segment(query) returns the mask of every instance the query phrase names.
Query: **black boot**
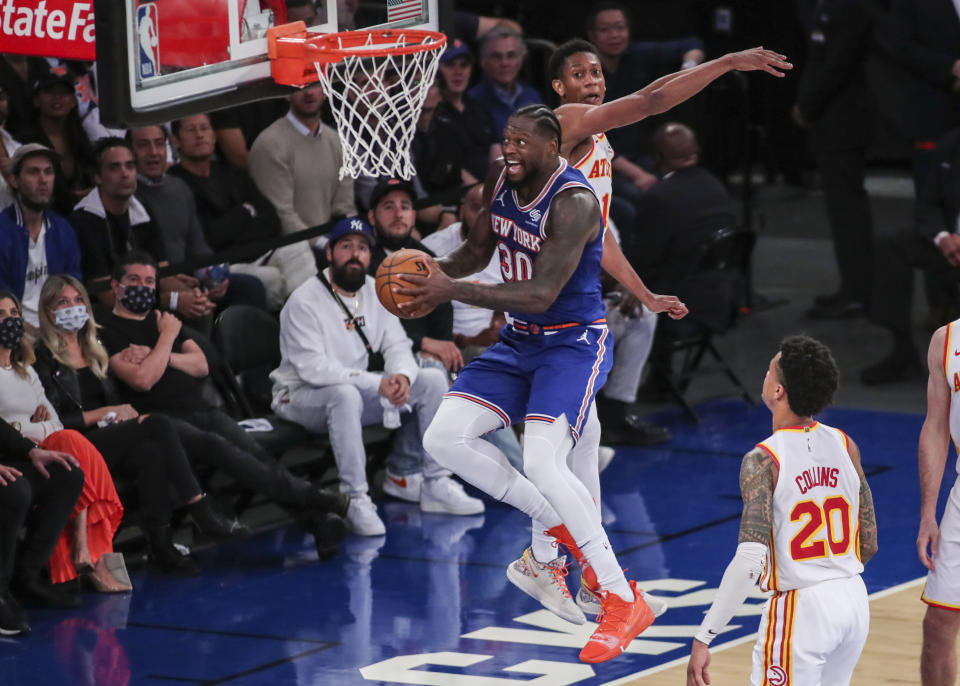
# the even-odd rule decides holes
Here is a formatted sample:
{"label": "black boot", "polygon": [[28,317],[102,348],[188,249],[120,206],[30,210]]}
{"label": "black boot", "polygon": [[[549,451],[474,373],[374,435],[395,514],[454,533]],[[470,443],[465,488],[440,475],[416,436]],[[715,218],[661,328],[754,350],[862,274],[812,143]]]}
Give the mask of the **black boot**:
{"label": "black boot", "polygon": [[27,620],[26,614],[19,604],[7,590],[3,590],[0,594],[0,636],[10,636],[23,635],[29,633],[31,629]]}
{"label": "black boot", "polygon": [[326,489],[315,488],[311,490],[304,505],[306,509],[317,511],[321,513],[331,513],[345,519],[349,507],[350,499],[349,494]]}
{"label": "black boot", "polygon": [[172,537],[172,528],[168,525],[158,525],[153,526],[145,525],[143,530],[148,542],[150,560],[162,573],[186,576],[194,576],[201,573],[201,569],[193,559],[188,556],[183,555],[174,547]]}
{"label": "black boot", "polygon": [[204,495],[201,499],[191,504],[187,507],[195,529],[200,533],[213,539],[226,539],[245,536],[250,534],[250,529],[236,520],[228,520],[214,509],[208,496]]}
{"label": "black boot", "polygon": [[80,606],[80,601],[75,594],[69,593],[40,578],[39,574],[23,574],[15,577],[11,584],[11,591],[18,601],[26,606],[31,607],[62,609],[72,609]]}
{"label": "black boot", "polygon": [[346,537],[348,530],[346,523],[342,518],[332,513],[314,513],[304,521],[305,527],[314,535],[316,548],[320,559],[325,560],[331,559],[337,554],[339,543]]}

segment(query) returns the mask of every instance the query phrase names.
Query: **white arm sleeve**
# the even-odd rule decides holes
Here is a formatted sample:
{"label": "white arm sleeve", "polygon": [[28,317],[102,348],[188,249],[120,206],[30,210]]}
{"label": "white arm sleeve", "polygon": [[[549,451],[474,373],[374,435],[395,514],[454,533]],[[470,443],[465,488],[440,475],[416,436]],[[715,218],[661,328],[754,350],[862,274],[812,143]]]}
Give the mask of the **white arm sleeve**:
{"label": "white arm sleeve", "polygon": [[744,602],[753,586],[757,583],[763,573],[768,547],[758,542],[745,542],[739,544],[735,555],[724,572],[715,600],[700,626],[695,639],[707,645],[720,633],[733,616],[739,606]]}

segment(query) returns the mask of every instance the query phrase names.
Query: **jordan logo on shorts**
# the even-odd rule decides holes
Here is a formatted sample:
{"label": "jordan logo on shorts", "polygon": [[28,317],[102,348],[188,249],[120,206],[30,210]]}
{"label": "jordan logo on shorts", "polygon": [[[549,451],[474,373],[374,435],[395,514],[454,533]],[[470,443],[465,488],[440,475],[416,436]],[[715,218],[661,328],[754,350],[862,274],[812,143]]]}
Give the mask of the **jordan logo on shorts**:
{"label": "jordan logo on shorts", "polygon": [[590,342],[588,337],[588,333],[585,329],[582,335],[576,340],[579,342],[581,341],[589,344]]}

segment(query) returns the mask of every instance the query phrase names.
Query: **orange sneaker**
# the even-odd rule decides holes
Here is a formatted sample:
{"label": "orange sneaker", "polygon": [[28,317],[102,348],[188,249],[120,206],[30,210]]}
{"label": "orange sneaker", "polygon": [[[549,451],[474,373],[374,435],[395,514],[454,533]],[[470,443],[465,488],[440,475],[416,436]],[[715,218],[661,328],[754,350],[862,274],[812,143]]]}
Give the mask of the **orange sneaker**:
{"label": "orange sneaker", "polygon": [[602,592],[602,610],[598,618],[599,625],[579,654],[580,660],[587,663],[600,663],[620,655],[633,639],[652,624],[655,617],[653,612],[644,600],[642,594],[635,581],[628,582],[635,596],[633,603],[625,601],[614,593],[607,591]]}

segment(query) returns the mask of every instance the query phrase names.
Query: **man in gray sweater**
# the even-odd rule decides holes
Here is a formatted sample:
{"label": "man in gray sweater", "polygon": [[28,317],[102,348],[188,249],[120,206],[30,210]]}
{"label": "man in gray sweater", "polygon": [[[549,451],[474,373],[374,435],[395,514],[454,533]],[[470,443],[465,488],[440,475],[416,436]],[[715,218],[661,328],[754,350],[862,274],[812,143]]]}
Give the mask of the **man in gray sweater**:
{"label": "man in gray sweater", "polygon": [[[214,261],[215,257],[205,238],[192,192],[184,180],[167,173],[167,133],[163,127],[155,125],[128,130],[127,137],[134,150],[138,177],[136,195],[151,216],[162,242],[166,259],[172,264],[207,257]],[[265,308],[266,297],[263,285],[255,276],[231,273],[227,279],[198,281],[197,285],[207,290],[205,294],[211,303],[224,307],[234,304],[248,304]]]}
{"label": "man in gray sweater", "polygon": [[[276,121],[264,130],[253,143],[249,156],[250,172],[258,188],[276,208],[285,235],[329,222],[333,217],[355,216],[353,180],[348,177],[339,180],[341,145],[337,132],[321,123],[321,112],[325,97],[320,84],[313,84],[289,95],[290,109],[286,116]],[[317,273],[313,254],[305,242],[279,248],[267,262],[281,269],[290,292]]]}

